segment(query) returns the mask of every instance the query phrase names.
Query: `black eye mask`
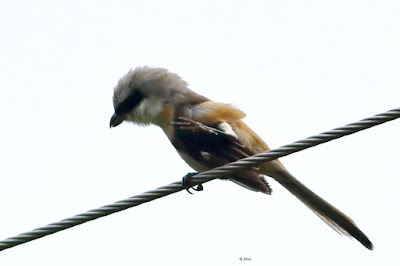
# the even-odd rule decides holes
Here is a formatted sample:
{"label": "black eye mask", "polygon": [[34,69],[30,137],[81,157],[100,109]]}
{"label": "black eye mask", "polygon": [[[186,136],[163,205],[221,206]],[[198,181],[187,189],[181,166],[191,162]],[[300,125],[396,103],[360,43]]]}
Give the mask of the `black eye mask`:
{"label": "black eye mask", "polygon": [[121,115],[130,111],[136,107],[142,100],[144,97],[143,93],[136,89],[133,94],[128,97],[124,100],[115,108],[115,112],[117,115]]}

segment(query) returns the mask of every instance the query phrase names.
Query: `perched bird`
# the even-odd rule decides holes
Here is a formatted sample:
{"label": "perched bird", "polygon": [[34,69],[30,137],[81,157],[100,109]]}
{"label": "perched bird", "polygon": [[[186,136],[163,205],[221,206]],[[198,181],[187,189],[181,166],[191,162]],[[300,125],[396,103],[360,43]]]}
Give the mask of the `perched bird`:
{"label": "perched bird", "polygon": [[[130,71],[120,79],[114,90],[113,101],[115,112],[110,121],[110,127],[116,127],[124,121],[128,121],[141,125],[155,125],[160,126],[183,160],[195,170],[201,172],[265,151],[270,149],[266,143],[241,120],[246,115],[241,111],[228,104],[213,101],[188,89],[188,84],[177,75],[162,68],[155,68],[144,66]],[[230,180],[251,190],[271,194],[271,189],[263,175],[272,177],[314,212],[320,218],[338,232],[354,237],[367,248],[372,250],[373,246],[369,239],[355,224],[350,218],[313,192],[291,175],[278,159],[263,164],[257,169],[242,170],[229,177]]]}

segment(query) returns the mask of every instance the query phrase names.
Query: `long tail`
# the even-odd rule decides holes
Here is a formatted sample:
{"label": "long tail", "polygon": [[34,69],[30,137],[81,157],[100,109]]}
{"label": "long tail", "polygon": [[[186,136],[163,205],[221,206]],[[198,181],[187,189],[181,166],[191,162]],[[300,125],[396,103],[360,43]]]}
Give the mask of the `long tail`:
{"label": "long tail", "polygon": [[325,222],[335,230],[346,235],[351,236],[358,240],[362,245],[371,250],[373,249],[373,245],[366,235],[361,231],[351,219],[332,205],[317,195],[286,171],[282,171],[275,174],[274,177],[280,184],[288,190],[308,207],[315,213]]}

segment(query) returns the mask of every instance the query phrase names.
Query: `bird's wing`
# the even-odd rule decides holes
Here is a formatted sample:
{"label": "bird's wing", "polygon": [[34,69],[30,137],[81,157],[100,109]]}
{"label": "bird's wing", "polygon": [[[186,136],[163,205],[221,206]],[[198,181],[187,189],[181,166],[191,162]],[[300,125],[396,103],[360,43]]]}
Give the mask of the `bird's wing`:
{"label": "bird's wing", "polygon": [[[212,125],[208,125],[183,117],[178,117],[173,121],[174,132],[174,136],[171,141],[180,154],[184,154],[189,157],[198,164],[202,165],[203,169],[210,169],[230,163],[255,154],[242,144],[228,124],[223,122]],[[252,169],[241,170],[236,174],[227,178],[249,189],[263,192],[267,194],[271,194],[271,189],[265,179]]]}

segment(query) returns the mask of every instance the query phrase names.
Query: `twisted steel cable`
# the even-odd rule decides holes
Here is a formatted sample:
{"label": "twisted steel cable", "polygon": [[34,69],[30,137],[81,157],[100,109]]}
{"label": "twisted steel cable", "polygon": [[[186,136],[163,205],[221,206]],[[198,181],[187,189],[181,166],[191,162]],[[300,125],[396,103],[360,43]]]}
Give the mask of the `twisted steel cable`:
{"label": "twisted steel cable", "polygon": [[[192,177],[191,184],[196,185],[210,181],[216,178],[228,175],[238,170],[258,166],[265,162],[273,160],[320,144],[376,126],[400,117],[400,108],[397,108],[344,126],[296,142],[243,159],[205,172],[200,173]],[[8,238],[0,242],[0,251],[64,230],[80,224],[124,210],[183,190],[181,180],[145,193],[135,196],[95,209],[89,211],[33,230],[13,237]]]}

